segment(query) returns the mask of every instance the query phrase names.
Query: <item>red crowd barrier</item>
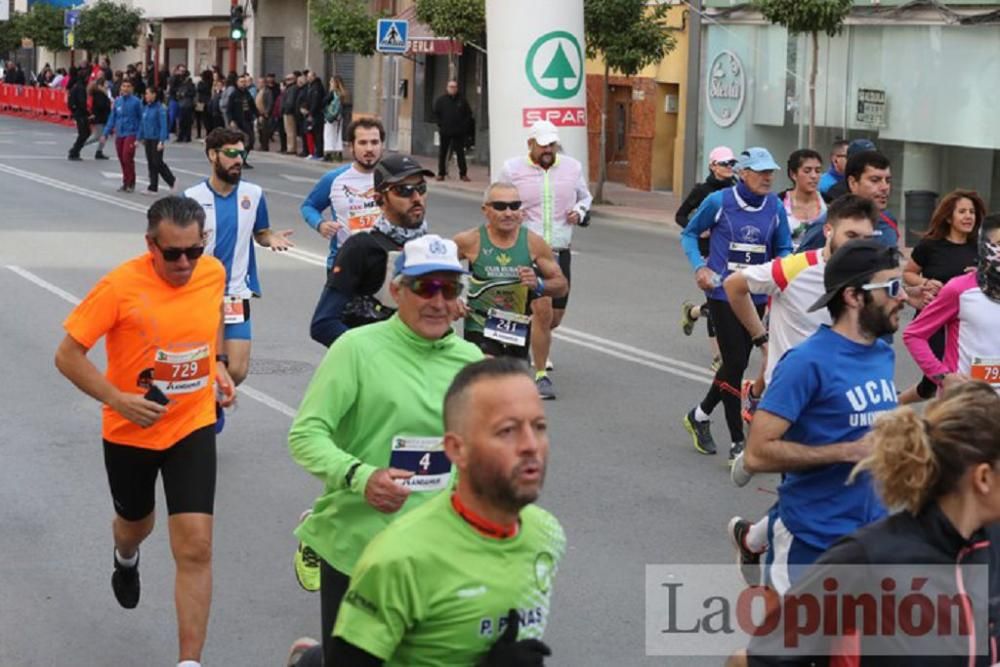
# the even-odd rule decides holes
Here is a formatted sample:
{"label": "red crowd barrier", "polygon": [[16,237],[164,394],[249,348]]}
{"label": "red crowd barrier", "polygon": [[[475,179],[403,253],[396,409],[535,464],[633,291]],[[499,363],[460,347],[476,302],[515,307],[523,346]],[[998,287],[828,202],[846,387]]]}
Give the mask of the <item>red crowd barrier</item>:
{"label": "red crowd barrier", "polygon": [[7,84],[0,84],[0,113],[22,116],[36,120],[66,124],[72,124],[67,103],[68,92],[61,88],[49,88],[22,86]]}

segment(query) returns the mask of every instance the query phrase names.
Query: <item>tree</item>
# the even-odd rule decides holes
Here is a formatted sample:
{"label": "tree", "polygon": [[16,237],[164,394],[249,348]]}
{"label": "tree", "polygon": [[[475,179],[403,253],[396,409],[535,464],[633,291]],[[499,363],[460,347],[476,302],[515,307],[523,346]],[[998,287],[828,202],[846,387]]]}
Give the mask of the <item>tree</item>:
{"label": "tree", "polygon": [[312,7],[312,23],[326,51],[336,53],[353,53],[370,57],[375,51],[377,18],[368,12],[368,3],[364,0],[317,0]]}
{"label": "tree", "polygon": [[6,58],[10,52],[20,47],[22,38],[21,14],[13,12],[11,12],[9,21],[0,22],[0,57]]}
{"label": "tree", "polygon": [[790,34],[809,33],[812,37],[812,58],[809,82],[809,124],[808,147],[815,148],[815,88],[818,68],[819,32],[825,32],[828,36],[833,37],[840,33],[845,19],[851,11],[853,0],[752,0],[754,5],[769,22],[786,27]]}
{"label": "tree", "polygon": [[95,4],[87,5],[81,12],[79,21],[74,30],[76,48],[86,49],[92,55],[109,55],[137,46],[142,15],[142,10],[133,8],[123,2],[119,3],[112,0],[98,0]]}
{"label": "tree", "polygon": [[[486,29],[486,19],[485,0],[416,0],[416,15],[418,20],[428,25],[436,35],[454,40],[463,44],[480,40]],[[456,79],[457,73],[453,53],[449,52],[449,78]]]}
{"label": "tree", "polygon": [[21,16],[18,21],[23,37],[32,39],[36,47],[42,47],[54,52],[67,51],[64,41],[64,10],[60,7],[43,3],[34,3],[29,11]]}
{"label": "tree", "polygon": [[603,203],[603,189],[607,174],[605,157],[607,142],[607,120],[609,96],[609,76],[611,71],[615,71],[626,77],[632,77],[645,67],[659,62],[676,46],[676,42],[665,26],[665,17],[670,5],[664,4],[648,5],[647,0],[584,0],[585,37],[587,57],[592,59],[601,58],[604,63],[602,89],[598,183],[595,194],[595,201]]}

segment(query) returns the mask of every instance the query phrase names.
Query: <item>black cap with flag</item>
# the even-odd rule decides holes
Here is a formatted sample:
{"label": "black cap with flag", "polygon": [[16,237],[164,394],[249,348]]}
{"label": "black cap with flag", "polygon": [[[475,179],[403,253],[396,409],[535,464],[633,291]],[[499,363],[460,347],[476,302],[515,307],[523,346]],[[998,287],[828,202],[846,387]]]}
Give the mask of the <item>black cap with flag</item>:
{"label": "black cap with flag", "polygon": [[874,274],[880,271],[898,268],[900,263],[900,252],[894,247],[886,246],[877,241],[869,239],[856,239],[847,242],[833,254],[824,269],[824,278],[825,294],[808,309],[810,313],[826,306],[842,289],[851,286],[858,286],[869,280]]}

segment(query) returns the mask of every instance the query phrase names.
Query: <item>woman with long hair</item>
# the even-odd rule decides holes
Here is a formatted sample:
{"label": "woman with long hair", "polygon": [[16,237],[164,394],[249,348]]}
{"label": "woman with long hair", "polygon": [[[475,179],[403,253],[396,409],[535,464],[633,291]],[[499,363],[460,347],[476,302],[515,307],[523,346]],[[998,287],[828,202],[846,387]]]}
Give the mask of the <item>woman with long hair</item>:
{"label": "woman with long hair", "polygon": [[822,156],[813,149],[799,149],[790,154],[787,164],[787,174],[794,186],[779,195],[787,214],[793,245],[797,246],[803,232],[823,215],[827,207],[825,202],[818,189],[823,170]]}
{"label": "woman with long hair", "polygon": [[[871,452],[854,470],[870,472],[886,506],[899,511],[842,539],[824,554],[805,577],[787,593],[785,599],[828,599],[830,591],[838,591],[840,617],[822,620],[836,625],[840,632],[811,634],[793,655],[781,654],[781,637],[754,637],[746,655],[734,656],[728,665],[848,665],[888,667],[963,667],[996,664],[1000,613],[996,600],[1000,594],[1000,448],[1000,396],[985,382],[972,382],[953,387],[928,406],[923,416],[904,406],[879,417],[870,433]],[[934,631],[915,636],[901,623],[886,632],[885,616],[870,618],[849,616],[847,595],[884,596],[887,582],[898,585],[893,609],[881,609],[904,619],[904,598],[913,591],[915,570],[904,566],[920,566],[919,599],[933,603],[969,597],[969,604],[956,604],[949,614],[960,616],[960,623],[950,623],[951,616],[928,618]],[[845,623],[853,627],[844,633]]]}
{"label": "woman with long hair", "polygon": [[[914,249],[903,273],[904,280],[909,286],[924,287],[929,304],[950,280],[975,269],[977,262],[977,244],[980,227],[986,212],[984,201],[974,190],[956,190],[944,196],[934,211],[928,231]],[[903,392],[899,401],[904,404],[926,400],[934,395],[937,387],[926,375],[917,385]],[[931,349],[939,359],[943,358],[945,347],[945,330],[938,330],[930,339]]]}
{"label": "woman with long hair", "polygon": [[330,162],[335,160],[339,162],[343,160],[342,138],[343,105],[346,95],[346,91],[343,80],[338,74],[330,79],[328,92],[323,104],[324,128],[324,138],[323,142],[324,154],[324,161]]}

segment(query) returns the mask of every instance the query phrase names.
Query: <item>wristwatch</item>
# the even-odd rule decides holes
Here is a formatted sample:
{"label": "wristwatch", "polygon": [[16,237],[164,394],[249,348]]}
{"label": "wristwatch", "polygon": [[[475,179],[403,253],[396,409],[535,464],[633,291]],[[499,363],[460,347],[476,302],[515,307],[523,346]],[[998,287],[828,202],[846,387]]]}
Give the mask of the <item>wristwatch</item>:
{"label": "wristwatch", "polygon": [[226,354],[216,354],[215,359],[218,363],[222,363],[228,370],[229,364],[229,356]]}
{"label": "wristwatch", "polygon": [[754,346],[759,348],[768,343],[769,339],[769,334],[766,332],[751,339],[751,341]]}

